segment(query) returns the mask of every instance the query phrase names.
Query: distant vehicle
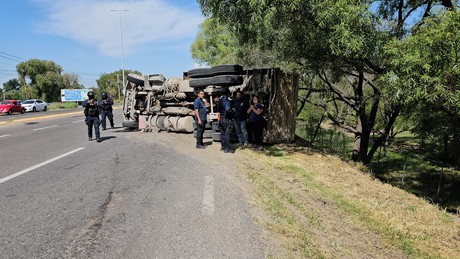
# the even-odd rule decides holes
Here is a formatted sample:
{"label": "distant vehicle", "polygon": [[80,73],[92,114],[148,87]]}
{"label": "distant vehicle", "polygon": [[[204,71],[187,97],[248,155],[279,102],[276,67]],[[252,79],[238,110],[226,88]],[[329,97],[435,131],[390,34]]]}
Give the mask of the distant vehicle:
{"label": "distant vehicle", "polygon": [[5,113],[9,115],[10,115],[14,112],[21,113],[22,115],[25,111],[25,108],[21,106],[20,102],[19,102],[16,100],[5,100],[0,102],[0,113]]}
{"label": "distant vehicle", "polygon": [[21,104],[25,109],[28,112],[34,112],[42,110],[43,111],[47,111],[48,104],[42,100],[40,99],[27,99],[29,100],[22,101]]}

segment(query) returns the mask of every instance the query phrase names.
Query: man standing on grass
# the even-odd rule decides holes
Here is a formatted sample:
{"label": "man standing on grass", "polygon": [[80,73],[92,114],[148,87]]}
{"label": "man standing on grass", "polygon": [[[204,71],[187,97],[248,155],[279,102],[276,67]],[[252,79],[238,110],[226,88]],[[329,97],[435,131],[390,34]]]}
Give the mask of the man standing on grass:
{"label": "man standing on grass", "polygon": [[236,94],[236,98],[233,102],[233,108],[235,112],[234,120],[234,124],[238,138],[239,143],[237,144],[244,147],[248,147],[248,136],[246,123],[247,119],[247,111],[249,108],[249,102],[242,98],[242,93],[239,89]]}

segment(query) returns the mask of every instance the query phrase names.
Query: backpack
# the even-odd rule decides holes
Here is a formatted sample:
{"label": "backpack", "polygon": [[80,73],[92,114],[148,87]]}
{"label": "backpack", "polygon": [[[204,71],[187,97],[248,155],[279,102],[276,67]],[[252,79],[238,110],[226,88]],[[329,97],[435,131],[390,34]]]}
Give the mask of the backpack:
{"label": "backpack", "polygon": [[228,119],[234,119],[234,113],[233,109],[231,109],[228,111],[225,110],[225,106],[226,102],[231,102],[228,99],[224,101],[223,99],[220,99],[218,105],[218,112],[222,114],[225,114],[225,117]]}

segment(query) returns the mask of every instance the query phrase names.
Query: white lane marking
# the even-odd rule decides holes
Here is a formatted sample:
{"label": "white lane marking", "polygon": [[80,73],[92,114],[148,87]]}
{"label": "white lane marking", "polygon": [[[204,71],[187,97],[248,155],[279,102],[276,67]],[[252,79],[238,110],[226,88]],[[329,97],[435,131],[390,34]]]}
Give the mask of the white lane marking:
{"label": "white lane marking", "polygon": [[33,129],[35,131],[46,129],[56,127],[59,125],[52,125],[54,126],[50,126],[41,128]]}
{"label": "white lane marking", "polygon": [[205,178],[204,188],[203,203],[203,208],[202,213],[206,215],[213,216],[214,214],[214,177],[211,175],[207,175]]}
{"label": "white lane marking", "polygon": [[9,135],[1,135],[0,138],[11,136]]}
{"label": "white lane marking", "polygon": [[41,163],[23,170],[21,171],[6,177],[0,179],[0,184],[7,181],[26,173],[27,173],[33,170],[41,167],[55,161],[65,157],[81,150],[85,148],[86,147],[81,147],[69,152],[53,158]]}
{"label": "white lane marking", "polygon": [[83,120],[80,120],[76,121],[71,122],[73,123],[80,123],[85,121]]}

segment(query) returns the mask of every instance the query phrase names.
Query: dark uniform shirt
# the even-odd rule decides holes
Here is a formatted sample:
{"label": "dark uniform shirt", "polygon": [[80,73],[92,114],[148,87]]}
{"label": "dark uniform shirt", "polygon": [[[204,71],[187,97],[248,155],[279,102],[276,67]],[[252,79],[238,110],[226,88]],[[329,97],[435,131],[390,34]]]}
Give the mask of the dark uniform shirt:
{"label": "dark uniform shirt", "polygon": [[[249,117],[250,121],[254,122],[255,121],[263,121],[264,119],[261,112],[260,116],[259,114],[258,116],[254,111],[251,110],[250,115],[249,113]],[[259,103],[254,106],[254,109],[260,109],[264,110],[264,105]]]}
{"label": "dark uniform shirt", "polygon": [[249,108],[249,104],[246,100],[240,99],[235,99],[233,102],[233,107],[235,110],[235,120],[241,121],[245,121],[247,118],[247,111]]}
{"label": "dark uniform shirt", "polygon": [[103,99],[98,102],[98,103],[102,110],[108,111],[112,111],[113,109],[112,107],[113,103],[113,99],[109,97],[107,99]]}
{"label": "dark uniform shirt", "polygon": [[85,107],[85,111],[84,112],[85,116],[90,117],[98,117],[99,115],[99,108],[97,103],[97,99],[92,105],[89,101],[90,100],[85,100],[82,104],[83,107]]}
{"label": "dark uniform shirt", "polygon": [[197,97],[194,102],[194,109],[197,109],[200,117],[201,121],[206,121],[207,119],[207,110],[205,104],[201,98],[199,97]]}

